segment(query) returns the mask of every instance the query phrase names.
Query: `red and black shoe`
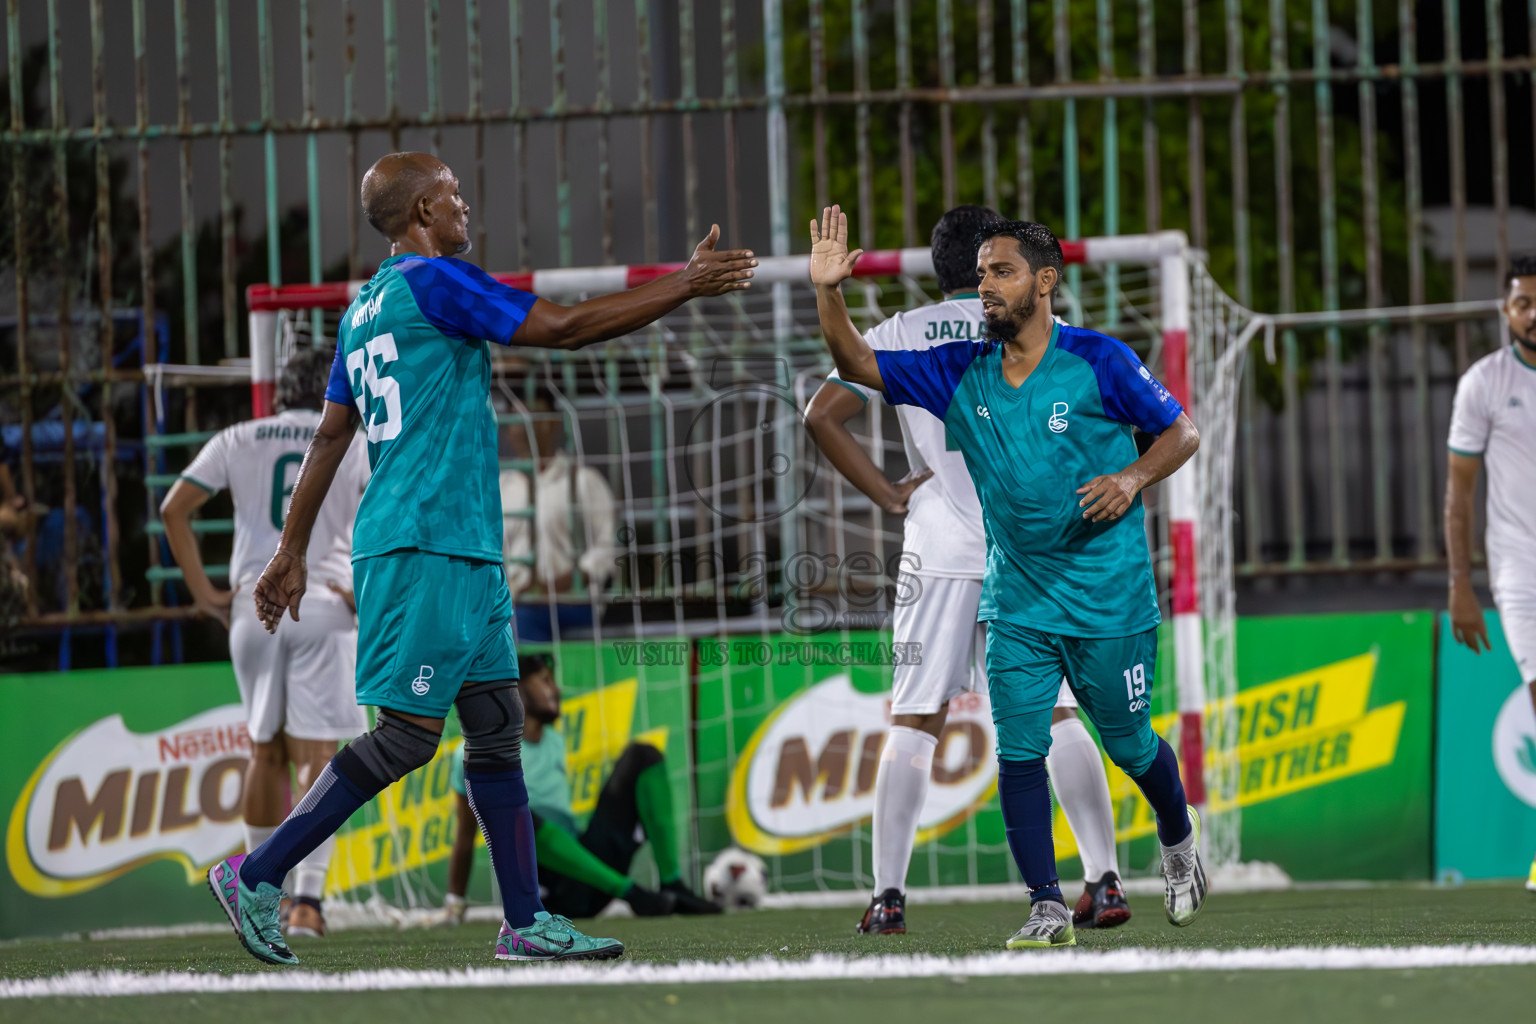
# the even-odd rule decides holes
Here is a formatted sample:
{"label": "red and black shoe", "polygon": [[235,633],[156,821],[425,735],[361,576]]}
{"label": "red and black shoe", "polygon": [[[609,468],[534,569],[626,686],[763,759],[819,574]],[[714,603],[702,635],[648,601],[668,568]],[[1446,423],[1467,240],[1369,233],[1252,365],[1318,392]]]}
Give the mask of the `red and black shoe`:
{"label": "red and black shoe", "polygon": [[1124,923],[1132,917],[1121,881],[1117,875],[1111,872],[1106,874],[1097,882],[1088,882],[1074,910],[1073,923],[1076,928],[1114,928]]}
{"label": "red and black shoe", "polygon": [[906,933],[904,911],[905,895],[896,889],[891,887],[873,898],[865,914],[856,927],[856,934],[873,934],[882,935]]}

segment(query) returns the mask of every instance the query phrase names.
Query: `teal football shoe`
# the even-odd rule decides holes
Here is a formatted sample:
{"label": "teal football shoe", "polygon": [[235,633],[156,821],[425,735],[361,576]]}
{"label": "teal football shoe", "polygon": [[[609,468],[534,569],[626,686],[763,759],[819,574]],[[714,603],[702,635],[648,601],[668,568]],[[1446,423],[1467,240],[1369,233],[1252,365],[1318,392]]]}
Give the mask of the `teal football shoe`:
{"label": "teal football shoe", "polygon": [[218,862],[207,873],[209,888],[225,913],[242,945],[255,957],[265,963],[284,966],[299,964],[299,959],[284,942],[279,922],[279,905],[283,895],[281,890],[266,882],[260,883],[254,892],[245,886],[239,877],[239,868],[246,855],[240,854]]}
{"label": "teal football shoe", "polygon": [[602,960],[621,958],[625,951],[623,944],[614,939],[589,937],[578,931],[567,918],[542,911],[535,915],[535,923],[522,929],[512,929],[504,919],[498,939],[495,956],[497,960],[518,961]]}

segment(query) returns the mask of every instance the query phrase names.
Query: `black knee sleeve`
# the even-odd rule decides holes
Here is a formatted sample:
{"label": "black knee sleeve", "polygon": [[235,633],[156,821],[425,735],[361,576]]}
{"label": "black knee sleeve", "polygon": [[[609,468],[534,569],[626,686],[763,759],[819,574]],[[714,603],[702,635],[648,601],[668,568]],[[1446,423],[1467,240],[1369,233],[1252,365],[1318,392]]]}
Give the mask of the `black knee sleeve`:
{"label": "black knee sleeve", "polygon": [[524,720],[523,705],[515,682],[478,684],[464,689],[455,703],[464,739],[464,764],[466,772],[483,773],[502,773],[521,769],[520,751]]}
{"label": "black knee sleeve", "polygon": [[381,709],[374,729],[355,740],[337,754],[335,762],[338,769],[355,785],[374,795],[411,772],[428,764],[436,752],[440,737],[431,731]]}

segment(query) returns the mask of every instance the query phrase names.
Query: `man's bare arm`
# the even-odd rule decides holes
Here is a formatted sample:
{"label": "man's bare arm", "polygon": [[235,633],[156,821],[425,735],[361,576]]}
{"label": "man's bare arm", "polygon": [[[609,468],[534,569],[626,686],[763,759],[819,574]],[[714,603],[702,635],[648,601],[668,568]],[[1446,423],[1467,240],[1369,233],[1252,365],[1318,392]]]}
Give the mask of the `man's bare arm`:
{"label": "man's bare arm", "polygon": [[166,538],[174,560],[182,572],[184,581],[198,608],[228,626],[232,593],[213,586],[206,573],[199,546],[191,526],[191,514],[206,503],[212,495],[200,487],[183,479],[177,481],[166,495],[160,510]]}
{"label": "man's bare arm", "polygon": [[904,514],[907,510],[907,499],[914,490],[933,475],[929,469],[917,470],[893,484],[846,427],[846,421],[862,410],[864,404],[860,396],[841,384],[829,380],[822,385],[807,407],[805,421],[807,432],[837,470],[884,511],[891,514]]}
{"label": "man's bare arm", "polygon": [[299,605],[307,584],[306,552],[313,526],[338,469],[346,455],[356,429],[359,414],[354,406],[340,404],[326,400],[322,420],[311,441],[299,470],[279,546],[257,583],[254,596],[257,612],[269,632],[274,632],[286,609],[295,622],[299,620]]}
{"label": "man's bare arm", "polygon": [[716,224],[696,249],[687,266],[628,291],[602,296],[566,307],[539,298],[514,336],[512,344],[529,347],[575,349],[628,334],[650,324],[690,299],[748,289],[757,261],[751,250],[715,250],[720,231]]}
{"label": "man's bare arm", "polygon": [[1477,477],[1482,465],[1481,457],[1449,452],[1444,513],[1444,531],[1449,571],[1449,608],[1454,638],[1477,653],[1492,649],[1481,607],[1471,583],[1471,557],[1473,506]]}
{"label": "man's bare arm", "polygon": [[823,210],[821,221],[810,221],[812,244],[810,275],[816,291],[819,322],[839,375],[843,380],[883,391],[885,387],[874,352],[851,321],[841,290],[841,283],[852,276],[853,267],[863,250],[849,251],[847,244],[848,231],[846,214],[836,205]]}
{"label": "man's bare arm", "polygon": [[1118,473],[1095,477],[1077,490],[1085,519],[1095,522],[1117,519],[1129,509],[1137,494],[1147,487],[1168,477],[1185,463],[1199,448],[1199,433],[1186,413],[1181,413],[1177,419],[1157,437],[1145,453],[1128,467]]}

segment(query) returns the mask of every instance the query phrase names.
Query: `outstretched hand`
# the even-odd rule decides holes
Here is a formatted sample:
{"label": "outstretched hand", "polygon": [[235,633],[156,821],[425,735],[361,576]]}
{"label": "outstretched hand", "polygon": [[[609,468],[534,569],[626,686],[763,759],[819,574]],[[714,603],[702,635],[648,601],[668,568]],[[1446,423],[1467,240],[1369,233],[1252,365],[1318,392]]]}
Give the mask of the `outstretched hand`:
{"label": "outstretched hand", "polygon": [[720,236],[719,224],[712,224],[710,234],[698,244],[690,260],[682,272],[693,296],[715,296],[749,288],[758,261],[751,250],[719,250],[715,248]]}
{"label": "outstretched hand", "polygon": [[847,216],[837,204],[824,209],[819,223],[813,218],[810,223],[812,249],[810,263],[810,274],[813,285],[820,287],[835,287],[852,276],[855,263],[863,253],[862,249],[849,251],[847,242],[848,236]]}
{"label": "outstretched hand", "polygon": [[307,585],[307,566],[303,557],[280,548],[265,568],[255,587],[254,598],[257,613],[269,633],[274,633],[286,610],[295,622],[299,621],[299,606]]}

